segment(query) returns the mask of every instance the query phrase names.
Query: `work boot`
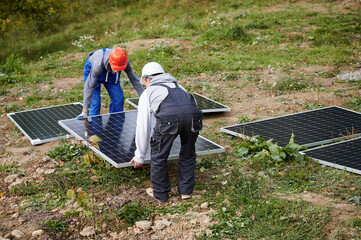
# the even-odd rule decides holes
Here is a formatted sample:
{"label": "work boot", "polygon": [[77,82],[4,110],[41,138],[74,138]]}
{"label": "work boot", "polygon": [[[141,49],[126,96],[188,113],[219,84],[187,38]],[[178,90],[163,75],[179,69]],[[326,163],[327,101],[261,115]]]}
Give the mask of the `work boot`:
{"label": "work boot", "polygon": [[162,201],[158,199],[155,197],[154,196],[153,189],[151,188],[147,188],[146,191],[147,195],[151,197],[160,202],[165,202],[167,201]]}
{"label": "work boot", "polygon": [[190,199],[191,197],[191,195],[181,195],[181,199],[184,200]]}

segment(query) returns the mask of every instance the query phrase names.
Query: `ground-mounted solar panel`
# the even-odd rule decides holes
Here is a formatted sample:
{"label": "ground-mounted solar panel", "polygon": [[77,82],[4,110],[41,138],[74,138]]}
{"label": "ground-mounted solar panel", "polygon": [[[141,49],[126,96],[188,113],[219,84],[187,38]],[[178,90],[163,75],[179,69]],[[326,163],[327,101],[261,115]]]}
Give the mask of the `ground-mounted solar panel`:
{"label": "ground-mounted solar panel", "polygon": [[353,139],[327,145],[303,151],[302,152],[313,159],[317,161],[321,164],[329,166],[340,169],[344,169],[350,172],[361,174],[361,138]]}
{"label": "ground-mounted solar panel", "polygon": [[[197,93],[192,93],[197,102],[198,108],[204,113],[205,113],[226,112],[231,110],[230,107],[226,106],[211,99],[201,95]],[[125,100],[132,106],[136,108],[138,107],[139,98],[129,98]]]}
{"label": "ground-mounted solar panel", "polygon": [[[59,121],[60,125],[79,140],[86,141],[85,132],[88,138],[93,135],[97,136],[102,140],[99,143],[99,149],[93,147],[89,147],[95,152],[116,167],[126,167],[131,166],[129,163],[134,156],[134,153],[136,149],[135,140],[137,110],[128,111],[101,115],[86,118],[85,120],[71,119]],[[196,143],[196,149],[197,155],[201,155],[225,152],[224,148],[217,144],[201,136],[199,136]],[[169,160],[176,159],[178,158],[180,147],[180,141],[178,136],[174,143],[169,156]],[[150,159],[150,148],[149,146],[147,155],[145,159],[145,163],[149,163]]]}
{"label": "ground-mounted solar panel", "polygon": [[64,138],[71,137],[67,131],[58,124],[58,120],[73,118],[79,115],[82,111],[83,107],[81,103],[74,103],[70,104],[49,107],[43,108],[12,113],[6,114],[30,141],[32,145],[35,145],[43,143],[57,140],[60,138]]}
{"label": "ground-mounted solar panel", "polygon": [[221,128],[221,131],[238,137],[246,138],[257,135],[266,139],[266,140],[271,139],[280,146],[284,146],[288,144],[292,133],[294,134],[294,140],[297,144],[309,147],[333,142],[333,141],[342,139],[348,136],[356,136],[361,135],[361,113],[335,106],[320,109],[302,112],[294,114],[246,123]]}

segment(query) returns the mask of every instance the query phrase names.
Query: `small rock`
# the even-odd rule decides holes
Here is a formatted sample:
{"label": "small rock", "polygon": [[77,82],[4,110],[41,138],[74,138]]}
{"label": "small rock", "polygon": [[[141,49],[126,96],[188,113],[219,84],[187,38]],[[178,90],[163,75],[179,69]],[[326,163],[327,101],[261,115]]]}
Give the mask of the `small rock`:
{"label": "small rock", "polygon": [[93,226],[87,226],[89,227],[85,227],[80,233],[81,236],[88,237],[95,234],[95,231]]}
{"label": "small rock", "polygon": [[139,221],[135,223],[136,227],[137,227],[144,230],[149,230],[151,228],[152,224],[150,221]]}
{"label": "small rock", "polygon": [[337,78],[340,80],[361,80],[361,70],[357,70],[359,71],[352,72],[348,72],[341,75],[337,75]]}
{"label": "small rock", "polygon": [[10,206],[11,209],[17,208],[19,205],[15,203],[11,203]]}
{"label": "small rock", "polygon": [[8,238],[4,238],[0,236],[0,240],[11,240]]}
{"label": "small rock", "polygon": [[50,158],[50,162],[54,164],[55,166],[60,165],[59,162],[55,161],[57,160],[51,159]]}
{"label": "small rock", "polygon": [[13,230],[11,233],[12,236],[18,239],[22,238],[24,235],[24,233],[19,230]]}
{"label": "small rock", "polygon": [[160,221],[155,221],[155,225],[153,227],[154,230],[161,230],[165,228],[170,226],[171,224],[172,223],[166,220],[158,220]]}
{"label": "small rock", "polygon": [[32,233],[32,237],[38,237],[44,234],[44,231],[40,229],[41,230],[36,230],[33,232]]}
{"label": "small rock", "polygon": [[23,182],[19,179],[16,179],[16,181],[12,183],[8,186],[8,189],[11,190],[11,188],[22,183]]}
{"label": "small rock", "polygon": [[113,232],[109,234],[112,238],[112,239],[116,240],[114,239],[119,239],[118,236],[117,232]]}
{"label": "small rock", "polygon": [[103,223],[101,227],[103,231],[104,232],[105,232],[107,228],[107,224],[105,223]]}
{"label": "small rock", "polygon": [[193,197],[191,198],[195,199],[199,199],[203,196],[196,194],[191,196]]}
{"label": "small rock", "polygon": [[49,170],[46,170],[45,169],[44,174],[49,175],[47,174],[51,174],[55,172],[55,169],[47,169]]}
{"label": "small rock", "polygon": [[209,207],[209,203],[207,202],[203,202],[205,203],[202,203],[200,207],[203,209],[207,209]]}
{"label": "small rock", "polygon": [[7,183],[11,183],[15,181],[18,177],[20,175],[16,174],[12,174],[14,175],[10,175],[6,177],[5,176],[4,182]]}
{"label": "small rock", "polygon": [[41,174],[42,174],[46,171],[45,170],[41,168],[37,168],[36,171],[36,173]]}

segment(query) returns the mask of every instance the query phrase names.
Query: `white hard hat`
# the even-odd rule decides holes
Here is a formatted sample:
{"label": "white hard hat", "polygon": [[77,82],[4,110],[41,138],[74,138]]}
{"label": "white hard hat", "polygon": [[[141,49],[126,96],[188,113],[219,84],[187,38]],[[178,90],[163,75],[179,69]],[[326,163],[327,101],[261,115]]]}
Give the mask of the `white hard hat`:
{"label": "white hard hat", "polygon": [[144,80],[146,76],[149,76],[157,74],[165,73],[162,67],[159,63],[153,62],[149,62],[144,66],[142,70],[141,83],[144,84]]}

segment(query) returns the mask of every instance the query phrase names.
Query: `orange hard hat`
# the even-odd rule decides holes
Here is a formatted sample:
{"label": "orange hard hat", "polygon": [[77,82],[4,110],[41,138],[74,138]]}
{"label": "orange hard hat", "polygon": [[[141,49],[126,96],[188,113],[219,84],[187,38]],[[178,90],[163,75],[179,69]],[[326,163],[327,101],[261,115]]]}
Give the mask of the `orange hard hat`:
{"label": "orange hard hat", "polygon": [[124,49],[120,48],[114,48],[110,53],[109,58],[109,62],[111,66],[112,69],[116,71],[122,71],[126,68],[128,60],[127,55]]}

